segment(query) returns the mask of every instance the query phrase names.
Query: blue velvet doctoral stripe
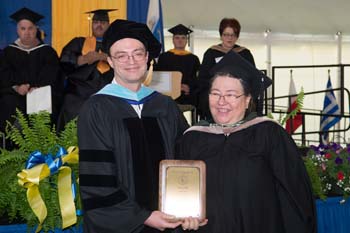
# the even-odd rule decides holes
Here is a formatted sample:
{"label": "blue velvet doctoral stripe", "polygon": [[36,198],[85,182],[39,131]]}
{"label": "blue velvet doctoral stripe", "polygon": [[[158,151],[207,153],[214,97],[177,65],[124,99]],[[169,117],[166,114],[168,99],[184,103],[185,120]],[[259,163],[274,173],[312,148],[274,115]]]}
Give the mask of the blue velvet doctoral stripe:
{"label": "blue velvet doctoral stripe", "polygon": [[113,205],[119,204],[119,203],[124,201],[127,199],[127,195],[121,190],[118,190],[118,191],[111,194],[107,196],[105,196],[90,198],[82,199],[83,207],[84,207],[84,211],[88,211],[94,209],[106,207],[109,207]]}
{"label": "blue velvet doctoral stripe", "polygon": [[104,162],[115,163],[114,157],[112,151],[96,150],[80,150],[79,153],[80,154],[79,159],[82,162]]}
{"label": "blue velvet doctoral stripe", "polygon": [[97,91],[96,95],[101,94],[109,95],[121,98],[130,104],[139,105],[137,104],[142,104],[146,102],[150,99],[159,94],[159,93],[152,89],[144,86],[141,86],[140,90],[136,92],[134,92],[120,85],[116,84],[108,84],[102,89],[98,92]]}
{"label": "blue velvet doctoral stripe", "polygon": [[79,185],[82,186],[105,187],[117,187],[116,177],[112,175],[92,175],[80,174],[79,177]]}

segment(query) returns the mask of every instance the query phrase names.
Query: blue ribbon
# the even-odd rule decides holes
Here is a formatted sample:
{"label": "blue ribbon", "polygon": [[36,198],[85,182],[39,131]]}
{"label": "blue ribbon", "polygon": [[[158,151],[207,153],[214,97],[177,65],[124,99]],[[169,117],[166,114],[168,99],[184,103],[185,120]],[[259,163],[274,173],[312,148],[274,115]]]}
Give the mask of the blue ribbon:
{"label": "blue ribbon", "polygon": [[[47,164],[50,170],[50,175],[57,173],[59,169],[63,164],[62,163],[62,156],[68,154],[68,153],[64,147],[58,146],[58,151],[55,156],[49,153],[47,155],[43,154],[39,151],[35,151],[30,154],[25,166],[27,170],[28,169],[40,164],[45,163]],[[72,191],[73,199],[76,200],[77,193],[77,189],[75,180],[74,173],[72,173],[72,183],[71,187]],[[82,216],[83,214],[82,210],[77,210],[76,212],[77,216]]]}
{"label": "blue ribbon", "polygon": [[28,159],[26,163],[26,169],[29,169],[35,166],[40,164],[45,163],[47,164],[50,170],[50,174],[54,174],[58,172],[59,168],[63,165],[62,163],[62,159],[61,159],[63,155],[67,154],[67,152],[63,147],[59,146],[58,147],[58,151],[55,156],[49,153],[46,155],[43,154],[39,151],[35,151],[30,154]]}

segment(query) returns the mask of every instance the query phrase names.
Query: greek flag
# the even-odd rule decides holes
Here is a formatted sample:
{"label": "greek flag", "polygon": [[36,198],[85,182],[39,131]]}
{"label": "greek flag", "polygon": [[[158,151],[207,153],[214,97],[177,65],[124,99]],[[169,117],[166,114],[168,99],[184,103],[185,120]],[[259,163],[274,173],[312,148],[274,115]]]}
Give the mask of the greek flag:
{"label": "greek flag", "polygon": [[[327,114],[340,115],[340,109],[333,91],[332,85],[330,77],[328,77],[327,87],[327,91],[325,95],[324,104],[322,114]],[[328,143],[328,136],[329,138],[328,130],[340,121],[341,117],[339,116],[329,116],[325,115],[327,116],[322,116],[321,121],[320,129],[324,132],[321,136],[322,141],[323,145]]]}

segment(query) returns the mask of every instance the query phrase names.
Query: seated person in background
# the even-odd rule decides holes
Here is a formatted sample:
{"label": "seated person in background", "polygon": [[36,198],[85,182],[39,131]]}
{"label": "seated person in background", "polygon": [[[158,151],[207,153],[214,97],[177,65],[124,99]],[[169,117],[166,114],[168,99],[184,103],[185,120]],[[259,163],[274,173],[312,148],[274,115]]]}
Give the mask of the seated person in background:
{"label": "seated person in background", "polygon": [[293,233],[299,232],[308,233],[316,233],[316,213],[311,184],[300,153],[295,143],[288,133],[277,123],[268,118],[258,117],[251,104],[254,97],[271,84],[271,80],[236,53],[230,50],[211,71],[212,78],[210,82],[209,103],[210,110],[213,117],[213,122],[204,122],[199,126],[194,126],[188,129],[181,140],[177,154],[177,159],[202,160],[206,163],[207,173],[206,177],[207,199],[207,217],[209,221],[207,225],[199,228],[198,233]]}
{"label": "seated person in background", "polygon": [[115,20],[104,35],[103,43],[104,51],[109,54],[108,61],[114,72],[113,81],[87,100],[80,112],[78,119],[79,171],[80,190],[84,213],[84,232],[110,233],[115,232],[154,233],[163,231],[167,228],[175,228],[180,225],[187,229],[197,229],[200,225],[204,225],[206,221],[200,223],[194,218],[190,218],[180,221],[158,210],[159,162],[165,158],[170,159],[174,157],[175,143],[189,125],[173,100],[143,85],[147,68],[147,62],[159,55],[161,45],[145,24],[124,20]]}
{"label": "seated person in background", "polygon": [[93,14],[92,21],[92,37],[77,37],[71,40],[63,49],[61,55],[61,65],[64,72],[67,77],[67,87],[66,85],[63,104],[58,123],[58,129],[62,130],[67,122],[75,118],[78,114],[82,105],[91,95],[95,93],[112,80],[113,74],[107,62],[107,54],[101,51],[102,39],[105,32],[109,26],[109,20],[108,11],[114,11],[114,9],[101,9],[88,12]]}
{"label": "seated person in background", "polygon": [[[234,18],[223,18],[220,23],[219,28],[220,38],[222,42],[221,44],[211,46],[204,54],[201,66],[199,71],[198,78],[200,88],[199,99],[199,104],[198,109],[201,119],[210,119],[211,115],[209,110],[208,101],[209,81],[211,77],[209,73],[211,69],[226,53],[233,50],[253,65],[255,66],[255,62],[250,50],[237,44],[236,43],[239,37],[241,29],[241,26],[238,20]],[[258,109],[258,113],[260,114],[261,109]]]}
{"label": "seated person in background", "polygon": [[40,87],[50,85],[52,94],[52,121],[56,123],[62,97],[63,89],[63,76],[60,70],[59,59],[55,50],[50,46],[41,42],[37,36],[38,28],[36,24],[43,18],[43,16],[27,8],[22,8],[10,16],[14,20],[17,22],[17,33],[19,38],[16,41],[4,48],[1,58],[0,67],[0,104],[1,108],[0,115],[0,131],[4,132],[7,120],[13,123],[15,119],[11,117],[14,115],[17,107],[25,115],[27,110],[26,101],[26,95],[34,89]]}
{"label": "seated person in background", "polygon": [[200,62],[198,57],[190,52],[185,50],[187,43],[189,34],[193,32],[192,30],[188,28],[181,24],[179,24],[174,27],[169,29],[168,31],[173,34],[173,40],[174,48],[164,53],[160,54],[158,61],[155,67],[155,70],[164,71],[179,71],[182,73],[181,96],[175,100],[179,104],[187,104],[195,106],[197,101],[197,71],[199,70]]}

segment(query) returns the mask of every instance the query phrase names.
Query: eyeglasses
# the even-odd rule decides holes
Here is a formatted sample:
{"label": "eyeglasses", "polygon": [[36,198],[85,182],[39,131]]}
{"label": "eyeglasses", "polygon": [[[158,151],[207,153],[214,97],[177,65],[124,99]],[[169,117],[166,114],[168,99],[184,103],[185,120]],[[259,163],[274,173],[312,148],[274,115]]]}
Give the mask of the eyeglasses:
{"label": "eyeglasses", "polygon": [[131,57],[135,62],[143,61],[145,59],[146,55],[146,51],[144,50],[136,50],[130,55],[125,52],[122,52],[118,53],[114,56],[109,56],[117,60],[118,62],[123,63],[127,63]]}
{"label": "eyeglasses", "polygon": [[224,33],[223,32],[222,36],[227,38],[230,37],[232,38],[236,36],[236,34]]}
{"label": "eyeglasses", "polygon": [[245,94],[237,95],[231,94],[221,95],[220,93],[212,92],[213,93],[209,93],[210,98],[214,101],[220,101],[220,100],[222,97],[225,102],[233,102]]}

